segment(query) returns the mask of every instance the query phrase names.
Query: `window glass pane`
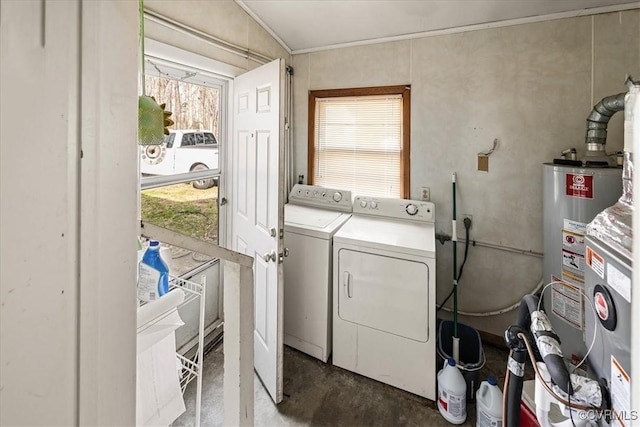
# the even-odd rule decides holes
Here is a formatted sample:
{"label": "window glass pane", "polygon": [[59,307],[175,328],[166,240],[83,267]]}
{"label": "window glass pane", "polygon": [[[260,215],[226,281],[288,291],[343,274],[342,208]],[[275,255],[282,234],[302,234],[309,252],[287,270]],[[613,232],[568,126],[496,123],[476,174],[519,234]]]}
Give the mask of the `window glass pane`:
{"label": "window glass pane", "polygon": [[182,146],[191,146],[195,145],[195,141],[194,134],[192,133],[184,133],[182,137]]}
{"label": "window glass pane", "polygon": [[217,142],[213,134],[211,133],[204,133],[204,138],[205,144],[217,144]]}
{"label": "window glass pane", "polygon": [[389,96],[362,96],[338,98],[316,98],[315,111],[315,145],[314,184],[351,190],[354,195],[390,197],[401,197],[402,169],[403,108],[401,95]]}
{"label": "window glass pane", "polygon": [[[143,175],[170,175],[190,172],[196,169],[201,170],[211,170],[213,175],[217,174],[220,167],[218,145],[211,144],[205,148],[205,137],[201,131],[206,131],[213,135],[220,135],[221,124],[220,101],[222,90],[221,86],[212,87],[159,76],[145,75],[145,86],[146,94],[155,98],[157,102],[166,104],[166,110],[172,113],[171,118],[175,123],[169,128],[170,138],[151,154],[155,154],[155,158],[149,157],[145,147],[141,147],[141,171]],[[201,145],[202,149],[195,150],[191,148],[197,145]],[[192,132],[197,129],[201,132]]]}
{"label": "window glass pane", "polygon": [[[141,216],[144,221],[194,237],[218,244],[218,190],[217,186],[206,189],[197,189],[190,183],[183,183],[141,191]],[[170,267],[172,275],[179,276],[211,260],[209,257],[180,248],[169,246],[171,254]]]}
{"label": "window glass pane", "polygon": [[172,148],[175,138],[175,133],[170,133],[169,135],[165,135],[164,140],[164,144],[165,144],[167,148]]}

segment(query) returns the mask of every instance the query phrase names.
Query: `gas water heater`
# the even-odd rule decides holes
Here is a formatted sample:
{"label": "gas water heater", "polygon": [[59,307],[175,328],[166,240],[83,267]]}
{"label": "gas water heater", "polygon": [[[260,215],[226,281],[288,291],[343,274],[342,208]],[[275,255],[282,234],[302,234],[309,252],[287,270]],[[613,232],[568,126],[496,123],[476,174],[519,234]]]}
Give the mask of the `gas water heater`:
{"label": "gas water heater", "polygon": [[586,226],[598,213],[618,200],[622,192],[621,175],[622,170],[618,167],[575,167],[551,164],[544,164],[543,189],[544,256],[543,269],[545,283],[556,282],[544,292],[544,308],[550,319],[557,334],[561,337],[563,354],[568,357],[574,355],[580,359],[584,356],[586,350],[583,337],[584,329],[584,302],[580,290],[584,290],[585,262],[585,246]]}
{"label": "gas water heater", "polygon": [[623,110],[625,93],[601,99],[587,119],[586,150],[583,160],[556,159],[551,163],[543,164],[543,214],[544,248],[543,275],[545,283],[555,282],[543,294],[544,308],[556,332],[561,338],[562,350],[565,357],[582,359],[587,351],[584,343],[585,325],[585,303],[582,295],[584,291],[586,260],[586,226],[600,212],[616,203],[622,193],[622,168],[619,161],[605,152],[607,122],[615,112]]}

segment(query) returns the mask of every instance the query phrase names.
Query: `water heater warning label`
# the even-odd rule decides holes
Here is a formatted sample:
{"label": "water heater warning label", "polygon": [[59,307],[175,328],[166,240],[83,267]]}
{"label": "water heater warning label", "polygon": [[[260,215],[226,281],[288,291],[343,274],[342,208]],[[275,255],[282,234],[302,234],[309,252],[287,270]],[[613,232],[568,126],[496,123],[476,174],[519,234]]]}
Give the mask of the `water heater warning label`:
{"label": "water heater warning label", "polygon": [[584,277],[585,259],[584,255],[571,251],[564,249],[562,251],[562,257],[563,276],[566,275],[579,282],[582,283],[584,282]]}
{"label": "water heater warning label", "polygon": [[580,234],[573,233],[566,230],[562,230],[563,236],[563,249],[576,253],[580,254],[584,254],[585,248],[585,240],[584,235]]}
{"label": "water heater warning label", "polygon": [[583,303],[582,296],[580,292],[580,288],[571,285],[558,279],[558,278],[552,275],[551,279],[553,283],[551,295],[552,307],[552,312],[557,316],[575,328],[583,330]]}
{"label": "water heater warning label", "polygon": [[586,234],[586,223],[579,222],[574,220],[564,218],[563,223],[563,231],[569,232],[583,236]]}
{"label": "water heater warning label", "polygon": [[562,249],[561,253],[562,257],[562,265],[561,275],[563,280],[572,284],[580,286],[584,283],[585,256],[585,244],[586,224],[568,219],[564,219],[564,226],[562,230]]}
{"label": "water heater warning label", "polygon": [[590,247],[587,247],[586,252],[586,262],[587,264],[600,278],[604,279],[605,263],[604,258],[601,256]]}
{"label": "water heater warning label", "polygon": [[566,195],[574,197],[583,198],[593,199],[593,175],[573,174],[566,174]]}
{"label": "water heater warning label", "polygon": [[636,411],[631,410],[631,396],[630,377],[613,355],[611,357],[611,369],[610,373],[611,383],[610,387],[612,411],[613,417],[611,425],[617,427],[625,427],[630,424],[628,422],[636,419],[637,413]]}

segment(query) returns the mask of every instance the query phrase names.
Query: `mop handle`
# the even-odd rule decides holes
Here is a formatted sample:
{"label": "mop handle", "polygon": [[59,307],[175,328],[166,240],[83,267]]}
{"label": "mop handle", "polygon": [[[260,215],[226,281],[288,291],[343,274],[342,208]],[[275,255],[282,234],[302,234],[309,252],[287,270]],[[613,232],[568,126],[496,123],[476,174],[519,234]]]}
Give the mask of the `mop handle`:
{"label": "mop handle", "polygon": [[[457,327],[458,325],[457,315],[458,310],[457,305],[457,244],[456,221],[456,174],[455,171],[452,175],[452,190],[453,202],[452,223],[453,263],[453,297],[454,301],[453,314],[454,326],[453,337],[457,339],[458,335]],[[457,358],[455,362],[458,362]]]}

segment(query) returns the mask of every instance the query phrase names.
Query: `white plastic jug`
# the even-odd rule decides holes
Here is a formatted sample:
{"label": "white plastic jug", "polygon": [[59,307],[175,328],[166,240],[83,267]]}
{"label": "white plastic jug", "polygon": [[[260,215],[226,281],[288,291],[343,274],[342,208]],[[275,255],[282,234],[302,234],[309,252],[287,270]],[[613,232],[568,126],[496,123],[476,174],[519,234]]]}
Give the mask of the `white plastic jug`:
{"label": "white plastic jug", "polygon": [[442,416],[449,422],[455,424],[461,424],[465,422],[466,418],[466,383],[462,374],[456,366],[455,360],[451,358],[447,360],[443,369],[439,371],[437,376],[438,382],[438,397],[437,406]]}
{"label": "white plastic jug", "polygon": [[498,427],[502,426],[502,404],[503,396],[501,391],[497,385],[496,379],[490,375],[486,380],[482,382],[476,394],[476,400],[477,416],[476,427]]}

